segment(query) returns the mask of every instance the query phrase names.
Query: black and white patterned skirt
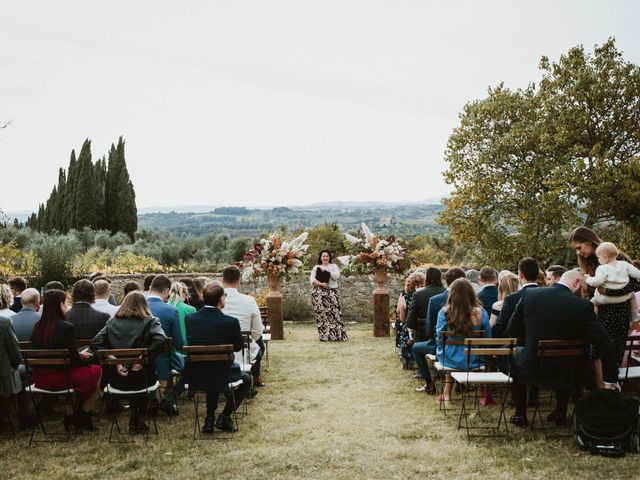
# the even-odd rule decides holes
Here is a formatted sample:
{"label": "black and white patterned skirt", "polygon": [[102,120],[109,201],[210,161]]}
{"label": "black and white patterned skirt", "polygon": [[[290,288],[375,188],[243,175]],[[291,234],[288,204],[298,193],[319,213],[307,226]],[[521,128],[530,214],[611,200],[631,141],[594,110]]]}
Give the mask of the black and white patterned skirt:
{"label": "black and white patterned skirt", "polygon": [[348,339],[347,335],[341,315],[340,300],[337,289],[326,289],[314,285],[312,293],[312,303],[316,318],[320,341],[343,341]]}

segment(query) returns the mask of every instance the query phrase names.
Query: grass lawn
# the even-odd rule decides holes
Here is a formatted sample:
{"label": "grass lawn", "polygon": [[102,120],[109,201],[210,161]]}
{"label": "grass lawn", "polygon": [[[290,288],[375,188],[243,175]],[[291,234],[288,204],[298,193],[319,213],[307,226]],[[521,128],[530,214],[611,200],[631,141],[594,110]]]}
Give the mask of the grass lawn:
{"label": "grass lawn", "polygon": [[158,478],[283,479],[294,478],[329,479],[454,478],[581,478],[640,478],[640,457],[631,454],[621,460],[593,457],[576,449],[570,439],[545,441],[540,434],[512,430],[511,439],[478,439],[469,443],[463,431],[457,431],[455,415],[442,415],[433,397],[415,393],[414,388],[420,383],[403,370],[394,354],[391,338],[373,339],[370,325],[348,325],[349,341],[341,344],[319,343],[314,325],[285,325],[286,340],[270,344],[270,370],[262,375],[267,384],[249,407],[249,415],[240,421],[240,431],[230,440],[192,441],[193,411],[189,403],[181,403],[181,418],[170,420],[163,416],[159,420],[160,437],[151,436],[147,445],[141,438],[129,445],[111,445],[106,442],[108,421],[101,419],[99,433],[78,437],[68,444],[39,444],[29,449],[24,432],[15,440],[0,440],[0,478],[80,478],[137,479]]}

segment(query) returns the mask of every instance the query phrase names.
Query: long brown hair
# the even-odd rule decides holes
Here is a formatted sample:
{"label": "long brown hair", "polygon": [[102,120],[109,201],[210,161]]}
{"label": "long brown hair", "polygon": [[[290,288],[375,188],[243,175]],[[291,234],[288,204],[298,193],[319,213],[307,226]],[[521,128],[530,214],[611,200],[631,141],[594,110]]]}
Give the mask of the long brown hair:
{"label": "long brown hair", "polygon": [[519,282],[518,277],[514,274],[510,273],[503,276],[498,285],[498,300],[502,300],[508,295],[517,291],[519,286]]}
{"label": "long brown hair", "polygon": [[32,334],[32,340],[46,347],[53,346],[55,326],[57,322],[66,320],[66,316],[61,307],[62,303],[66,302],[67,298],[66,293],[61,290],[54,289],[46,292],[43,297],[42,310],[42,314],[40,320],[35,323]]}
{"label": "long brown hair", "polygon": [[450,286],[447,303],[445,307],[445,313],[449,329],[457,334],[466,336],[471,334],[474,325],[472,318],[475,314],[474,310],[482,305],[476,295],[472,285],[466,278],[458,278]]}
{"label": "long brown hair", "polygon": [[151,314],[146,298],[142,292],[138,291],[132,291],[127,294],[118,310],[115,313],[114,317],[118,319],[137,319],[142,320],[152,315]]}

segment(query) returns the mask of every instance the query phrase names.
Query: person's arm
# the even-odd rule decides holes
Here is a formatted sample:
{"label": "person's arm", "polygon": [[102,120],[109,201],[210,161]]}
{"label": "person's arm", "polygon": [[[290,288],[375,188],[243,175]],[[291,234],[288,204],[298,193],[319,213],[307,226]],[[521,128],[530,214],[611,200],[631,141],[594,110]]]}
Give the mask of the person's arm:
{"label": "person's arm", "polygon": [[489,321],[489,316],[486,311],[484,307],[480,307],[482,316],[481,321],[482,328],[484,331],[484,337],[487,338],[492,338],[492,333]]}
{"label": "person's arm", "polygon": [[607,280],[607,275],[605,270],[600,266],[596,269],[595,276],[591,277],[591,276],[585,278],[585,280],[588,285],[592,287],[598,287],[604,284]]}
{"label": "person's arm", "polygon": [[251,331],[253,340],[255,341],[259,340],[262,335],[264,330],[264,326],[262,321],[259,308],[256,302],[252,300],[251,309]]}
{"label": "person's arm", "polygon": [[[506,330],[508,337],[522,339],[525,335],[525,331],[523,311],[525,302],[524,294],[523,297],[517,305],[515,310],[509,319]],[[504,312],[504,306],[503,309]]]}
{"label": "person's arm", "polygon": [[237,352],[242,350],[243,346],[243,338],[241,332],[239,321],[233,317],[234,322],[231,328],[232,330],[232,334],[231,339],[234,346],[234,351]]}
{"label": "person's arm", "polygon": [[146,342],[148,350],[149,359],[151,363],[155,362],[156,357],[163,352],[167,341],[167,338],[158,319],[154,317],[150,321],[152,323],[147,334]]}
{"label": "person's arm", "polygon": [[316,273],[318,266],[319,265],[315,265],[312,269],[310,275],[310,284],[313,286],[322,286],[322,283],[317,280],[316,277]]}
{"label": "person's arm", "polygon": [[8,359],[11,366],[14,369],[18,368],[21,361],[21,356],[19,343],[14,331],[10,320],[5,323],[7,324],[0,327],[0,332],[1,340],[7,353]]}
{"label": "person's arm", "polygon": [[171,328],[171,332],[173,341],[173,345],[176,350],[182,350],[185,344],[185,340],[183,336],[180,320],[180,316],[178,311],[175,307],[172,315]]}
{"label": "person's arm", "polygon": [[433,297],[429,300],[425,322],[425,336],[429,339],[434,339],[436,327],[437,327],[438,314],[438,310],[436,304],[435,297]]}
{"label": "person's arm", "polygon": [[415,331],[418,327],[418,315],[417,317],[418,309],[417,303],[415,294],[414,295],[407,309],[406,318],[406,323],[408,328]]}
{"label": "person's arm", "polygon": [[96,335],[93,339],[90,345],[90,350],[96,353],[100,350],[108,348],[106,344],[107,342],[107,328],[112,320],[109,320],[105,325]]}
{"label": "person's arm", "polygon": [[71,327],[67,327],[63,333],[62,344],[65,346],[63,347],[68,349],[70,353],[70,363],[72,367],[75,367],[84,365],[88,365],[88,359],[83,358],[78,352],[76,339],[74,327],[70,326]]}
{"label": "person's arm", "polygon": [[400,295],[398,300],[397,311],[400,321],[404,323],[406,319],[406,301],[404,296]]}
{"label": "person's arm", "polygon": [[636,279],[640,279],[640,269],[637,268],[633,265],[627,262],[625,262],[627,268],[627,272],[630,277]]}
{"label": "person's arm", "polygon": [[515,306],[513,305],[514,299],[512,296],[514,294],[505,297],[500,314],[498,317],[495,325],[492,329],[492,335],[497,338],[502,337],[508,325]]}
{"label": "person's arm", "polygon": [[333,281],[337,281],[340,278],[341,274],[338,266],[334,264],[331,264],[329,271],[330,271],[330,277]]}
{"label": "person's arm", "polygon": [[446,322],[446,318],[445,313],[443,308],[437,314],[437,321],[435,331],[435,340],[437,349],[442,348],[442,343],[441,332],[446,330],[447,323]]}

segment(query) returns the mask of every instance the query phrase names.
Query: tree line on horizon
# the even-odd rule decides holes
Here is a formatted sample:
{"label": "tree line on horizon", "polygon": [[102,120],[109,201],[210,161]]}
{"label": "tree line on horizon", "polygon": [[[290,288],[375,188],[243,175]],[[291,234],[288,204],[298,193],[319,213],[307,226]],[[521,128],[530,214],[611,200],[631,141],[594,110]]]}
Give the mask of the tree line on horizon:
{"label": "tree line on horizon", "polygon": [[98,230],[107,230],[114,234],[123,231],[133,240],[137,227],[137,210],[135,198],[135,191],[126,166],[124,140],[120,136],[117,145],[112,144],[108,154],[108,161],[104,156],[93,164],[90,139],[86,139],[77,158],[72,149],[68,169],[59,168],[58,180],[45,204],[40,204],[37,214],[33,213],[25,224],[36,230],[48,233],[60,233],[65,234],[71,230],[81,230],[86,227]]}

